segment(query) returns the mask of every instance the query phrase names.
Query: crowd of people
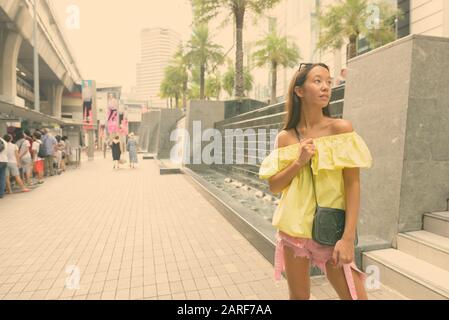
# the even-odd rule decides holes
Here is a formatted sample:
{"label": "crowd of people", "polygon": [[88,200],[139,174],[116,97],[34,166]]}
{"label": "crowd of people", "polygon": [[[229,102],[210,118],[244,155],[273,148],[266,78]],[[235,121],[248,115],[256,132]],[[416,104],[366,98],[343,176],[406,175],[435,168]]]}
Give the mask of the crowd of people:
{"label": "crowd of people", "polygon": [[70,158],[71,154],[71,147],[67,136],[53,136],[47,128],[36,130],[32,133],[28,130],[18,130],[11,134],[9,133],[0,138],[0,198],[3,198],[4,194],[12,194],[17,188],[21,192],[29,192],[32,187],[44,183],[44,177],[58,175],[66,170],[66,165]]}

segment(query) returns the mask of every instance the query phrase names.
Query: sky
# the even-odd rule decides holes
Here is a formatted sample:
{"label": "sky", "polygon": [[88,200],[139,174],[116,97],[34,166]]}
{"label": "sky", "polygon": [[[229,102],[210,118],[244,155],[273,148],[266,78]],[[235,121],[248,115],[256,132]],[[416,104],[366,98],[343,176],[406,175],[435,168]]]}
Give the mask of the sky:
{"label": "sky", "polygon": [[[136,65],[140,57],[140,33],[141,29],[158,27],[169,28],[179,33],[183,41],[190,39],[192,17],[190,0],[55,0],[51,0],[65,37],[74,55],[75,59],[84,79],[91,79],[101,83],[122,84],[124,91],[129,91],[136,81]],[[78,25],[77,16],[79,16],[79,29]]]}

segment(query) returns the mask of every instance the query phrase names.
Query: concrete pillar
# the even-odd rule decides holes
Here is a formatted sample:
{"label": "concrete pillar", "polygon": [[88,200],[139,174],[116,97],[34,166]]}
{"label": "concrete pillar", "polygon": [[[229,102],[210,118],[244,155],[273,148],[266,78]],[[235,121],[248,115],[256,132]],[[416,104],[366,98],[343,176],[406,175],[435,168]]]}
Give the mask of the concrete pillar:
{"label": "concrete pillar", "polygon": [[6,99],[14,104],[17,94],[17,79],[16,74],[17,62],[20,48],[22,43],[22,39],[21,35],[11,30],[9,30],[4,27],[0,27],[0,90],[0,94]]}
{"label": "concrete pillar", "polygon": [[62,97],[64,89],[64,86],[61,84],[52,84],[47,87],[48,100],[50,105],[50,109],[51,115],[57,118],[61,118],[62,102]]}

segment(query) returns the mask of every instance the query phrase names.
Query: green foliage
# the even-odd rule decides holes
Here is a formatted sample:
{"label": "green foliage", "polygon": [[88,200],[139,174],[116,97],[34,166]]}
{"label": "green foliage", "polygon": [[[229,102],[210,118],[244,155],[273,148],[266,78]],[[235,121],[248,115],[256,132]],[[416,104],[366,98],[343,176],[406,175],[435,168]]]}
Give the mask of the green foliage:
{"label": "green foliage", "polygon": [[164,77],[160,87],[160,96],[163,98],[176,98],[176,104],[178,107],[178,100],[181,96],[185,96],[187,94],[188,68],[188,62],[184,52],[183,46],[181,44],[173,57],[169,65],[165,68],[164,73]]}
{"label": "green foliage", "polygon": [[[394,21],[397,15],[400,19],[404,14],[384,1],[352,0],[340,0],[337,4],[330,6],[324,13],[319,10],[318,19],[321,30],[321,34],[317,46],[318,49],[327,50],[340,49],[348,39],[353,49],[350,57],[355,56],[357,52],[356,48],[357,40],[360,35],[366,36],[371,48],[376,48],[394,40],[396,37],[394,26]],[[370,4],[376,5],[380,8],[379,24],[379,28],[374,28],[370,27],[371,21],[374,18],[368,10]]]}
{"label": "green foliage", "polygon": [[[222,46],[213,43],[211,39],[208,26],[204,24],[199,24],[195,26],[191,39],[188,43],[189,52],[187,54],[187,60],[190,61],[192,73],[197,81],[196,75],[200,76],[198,80],[200,88],[200,92],[199,99],[204,99],[205,85],[205,75],[212,67],[223,63],[224,59],[224,55],[222,50]],[[199,72],[195,74],[194,72]]]}
{"label": "green foliage", "polygon": [[209,99],[214,98],[217,100],[219,100],[220,95],[222,87],[221,82],[220,74],[218,73],[214,75],[209,75],[206,81],[205,96]]}
{"label": "green foliage", "polygon": [[[234,97],[233,96],[235,85],[235,68],[233,65],[229,65],[227,70],[222,79],[222,85],[223,89],[227,92],[230,97]],[[253,78],[248,68],[244,68],[244,81],[245,95],[250,92],[253,88]]]}
{"label": "green foliage", "polygon": [[225,13],[227,19],[232,15],[237,32],[236,41],[236,55],[235,68],[237,71],[237,81],[235,84],[236,97],[241,97],[244,95],[245,87],[243,60],[243,25],[245,16],[248,12],[259,16],[267,10],[272,8],[277,4],[281,2],[281,0],[191,0],[194,11],[194,20],[200,23],[208,22],[216,17],[221,13]]}
{"label": "green foliage", "polygon": [[278,66],[288,67],[292,68],[297,65],[300,58],[299,49],[297,45],[293,42],[289,42],[288,37],[281,37],[275,30],[268,34],[267,34],[265,38],[256,42],[256,46],[260,49],[253,54],[256,66],[260,67],[266,65],[270,66],[272,74],[272,86],[271,101],[276,104],[277,80],[277,72]]}
{"label": "green foliage", "polygon": [[299,49],[297,45],[293,42],[289,42],[287,37],[283,37],[279,36],[277,32],[272,32],[263,39],[256,42],[256,46],[260,49],[254,53],[253,56],[257,66],[260,67],[268,64],[270,66],[274,63],[277,65],[281,65],[284,67],[293,67],[298,64],[300,58]]}

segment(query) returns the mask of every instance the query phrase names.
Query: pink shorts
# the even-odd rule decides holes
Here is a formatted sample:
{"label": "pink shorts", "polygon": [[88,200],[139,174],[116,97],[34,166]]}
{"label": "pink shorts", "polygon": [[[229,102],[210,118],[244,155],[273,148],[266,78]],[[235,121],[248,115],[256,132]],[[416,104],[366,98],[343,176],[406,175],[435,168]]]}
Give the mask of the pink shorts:
{"label": "pink shorts", "polygon": [[[293,249],[295,257],[304,257],[309,259],[314,266],[318,267],[321,271],[327,275],[326,264],[332,258],[334,247],[324,246],[319,244],[311,239],[298,238],[290,236],[280,231],[279,230],[275,255],[275,280],[281,280],[281,273],[285,271],[284,252],[284,246],[287,246]],[[358,300],[356,289],[351,269],[352,269],[361,274],[365,282],[366,276],[363,272],[359,270],[354,262],[343,266],[347,284],[353,300]]]}

